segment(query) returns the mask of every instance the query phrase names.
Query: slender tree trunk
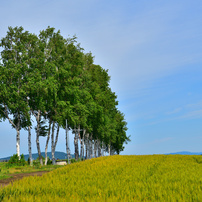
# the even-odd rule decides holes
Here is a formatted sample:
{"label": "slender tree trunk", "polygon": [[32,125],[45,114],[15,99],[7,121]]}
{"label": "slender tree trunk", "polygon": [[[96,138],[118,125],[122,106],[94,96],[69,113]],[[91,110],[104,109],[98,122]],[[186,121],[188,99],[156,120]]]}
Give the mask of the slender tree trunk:
{"label": "slender tree trunk", "polygon": [[93,153],[92,140],[92,135],[91,133],[90,140],[90,159],[93,158]]}
{"label": "slender tree trunk", "polygon": [[101,143],[99,139],[97,139],[97,143],[98,151],[98,157],[102,156],[101,155]]}
{"label": "slender tree trunk", "polygon": [[50,138],[50,134],[52,121],[50,119],[49,122],[48,134],[46,142],[45,151],[45,165],[47,165],[48,158],[47,154],[48,146]]}
{"label": "slender tree trunk", "polygon": [[20,160],[20,115],[18,112],[17,116],[18,122],[17,121],[17,126],[16,131],[17,129],[16,142],[16,148],[17,154]]}
{"label": "slender tree trunk", "polygon": [[80,138],[80,157],[82,160],[83,156],[82,154],[83,148],[83,138],[84,137]]}
{"label": "slender tree trunk", "polygon": [[16,130],[17,134],[16,135],[16,152],[20,160],[20,117],[18,113],[18,122],[16,126],[13,121],[9,118],[8,114],[8,110],[6,106],[3,107],[5,107],[5,111],[3,111],[3,112],[10,123]]}
{"label": "slender tree trunk", "polygon": [[54,147],[54,154],[55,152],[58,140],[60,127],[58,123],[58,125],[56,135],[56,137]]}
{"label": "slender tree trunk", "polygon": [[32,155],[31,142],[31,126],[28,126],[28,146],[29,154],[30,164],[32,167]]}
{"label": "slender tree trunk", "polygon": [[78,160],[79,156],[78,145],[78,134],[77,136],[78,133],[75,127],[75,135],[74,139],[75,153],[75,160]]}
{"label": "slender tree trunk", "polygon": [[89,143],[88,145],[89,138],[89,134],[87,132],[85,141],[85,145],[86,153],[85,151],[86,154],[85,155],[87,160],[89,158],[88,154],[89,150]]}
{"label": "slender tree trunk", "polygon": [[108,145],[108,151],[110,157],[110,142]]}
{"label": "slender tree trunk", "polygon": [[42,164],[43,166],[43,161],[40,148],[39,135],[40,137],[40,126],[41,122],[40,124],[41,118],[41,112],[39,109],[37,113],[34,113],[32,110],[32,112],[35,117],[37,122],[36,135],[36,144],[39,158],[41,166]]}
{"label": "slender tree trunk", "polygon": [[102,141],[102,150],[101,148],[102,152],[101,150],[102,156],[104,156],[104,143]]}
{"label": "slender tree trunk", "polygon": [[78,136],[77,137],[80,143],[80,155],[79,152],[79,144],[78,147],[78,156],[81,160],[81,154],[82,156],[81,150],[82,152],[81,148],[82,144],[81,140],[82,142],[80,133],[81,129],[80,131],[80,126],[79,124],[78,131]]}
{"label": "slender tree trunk", "polygon": [[110,155],[115,155],[115,150],[114,149],[110,149]]}
{"label": "slender tree trunk", "polygon": [[57,129],[55,141],[54,140],[54,134],[55,122],[53,122],[52,130],[51,141],[52,139],[51,143],[52,142],[51,148],[52,156],[52,163],[54,166],[56,161],[55,160],[55,151],[58,140],[59,132],[60,127],[58,123]]}
{"label": "slender tree trunk", "polygon": [[52,164],[55,165],[55,156],[54,153],[55,155],[54,150],[54,132],[55,126],[55,122],[53,122],[52,128],[51,141],[51,148],[52,160]]}
{"label": "slender tree trunk", "polygon": [[84,146],[85,138],[85,134],[86,130],[84,128],[83,133],[83,135],[82,140],[83,138],[82,143],[82,157],[84,160]]}
{"label": "slender tree trunk", "polygon": [[39,158],[41,166],[42,164],[43,166],[43,161],[40,148],[39,135],[40,137],[40,124],[41,124],[40,122],[41,118],[41,114],[40,110],[38,110],[38,114],[35,116],[37,121],[37,127],[36,138],[36,142],[38,153]]}
{"label": "slender tree trunk", "polygon": [[89,159],[90,159],[90,146],[89,133],[86,135],[87,140],[86,138],[86,158]]}
{"label": "slender tree trunk", "polygon": [[39,135],[37,135],[36,139],[36,143],[38,152],[39,160],[40,160],[40,164],[43,165],[43,161],[41,153],[39,139]]}
{"label": "slender tree trunk", "polygon": [[94,140],[94,158],[98,157],[97,156],[97,150],[96,152],[97,148],[97,142],[98,141]]}
{"label": "slender tree trunk", "polygon": [[66,154],[67,152],[68,165],[70,162],[70,155],[69,142],[69,131],[67,125],[67,119],[66,121]]}
{"label": "slender tree trunk", "polygon": [[16,141],[16,151],[19,158],[20,160],[20,132],[21,131],[17,130]]}
{"label": "slender tree trunk", "polygon": [[93,158],[92,157],[92,146],[90,138],[89,137],[89,142],[88,140],[89,146],[89,159]]}

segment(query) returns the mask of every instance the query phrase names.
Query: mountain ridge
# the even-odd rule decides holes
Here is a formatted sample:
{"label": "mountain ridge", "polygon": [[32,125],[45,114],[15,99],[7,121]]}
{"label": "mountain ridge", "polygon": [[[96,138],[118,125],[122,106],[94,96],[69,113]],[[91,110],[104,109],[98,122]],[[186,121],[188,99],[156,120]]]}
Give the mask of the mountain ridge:
{"label": "mountain ridge", "polygon": [[[65,159],[67,158],[67,154],[63,152],[56,151],[55,154],[55,159]],[[3,161],[7,161],[9,160],[11,156],[7,156],[9,157],[0,158],[0,162]],[[33,153],[32,156],[32,157],[35,161],[38,157],[38,153]],[[51,152],[47,152],[47,156],[51,159],[52,159],[52,155]],[[25,155],[23,154],[25,158],[26,162],[28,160],[29,156],[29,154],[25,154]],[[45,156],[45,152],[43,152],[41,153],[44,158]],[[71,158],[74,158],[74,156],[75,155],[71,154]]]}
{"label": "mountain ridge", "polygon": [[182,155],[202,155],[202,152],[195,152],[183,151],[179,151],[181,152],[169,153],[165,155],[173,155],[177,154]]}
{"label": "mountain ridge", "polygon": [[[202,155],[202,152],[195,152],[183,151],[179,151],[181,152],[168,153],[164,155],[177,155],[175,154],[184,155]],[[57,151],[55,153],[55,159],[66,159],[67,157],[66,158],[66,153]],[[4,161],[8,161],[9,160],[11,156],[7,156],[9,157],[0,158],[0,162]],[[33,155],[32,153],[32,157],[35,161],[38,157],[38,153],[34,153]],[[28,160],[29,156],[29,154],[25,154],[24,156],[26,161]],[[51,159],[52,157],[51,152],[47,152],[48,157]],[[71,158],[75,158],[74,154],[71,154]],[[45,157],[45,152],[42,152],[42,156]]]}

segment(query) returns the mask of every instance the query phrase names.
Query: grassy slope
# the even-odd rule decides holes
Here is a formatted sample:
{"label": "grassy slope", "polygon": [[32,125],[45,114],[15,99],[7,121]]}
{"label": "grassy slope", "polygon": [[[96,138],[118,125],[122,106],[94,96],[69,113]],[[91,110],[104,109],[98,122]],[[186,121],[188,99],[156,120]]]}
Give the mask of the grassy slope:
{"label": "grassy slope", "polygon": [[65,167],[57,169],[40,177],[30,177],[13,183],[13,186],[10,185],[0,190],[0,200],[23,201],[97,201],[154,201],[199,201],[202,199],[200,194],[202,191],[202,156],[160,155],[155,155],[151,156],[119,156],[103,157],[65,166]]}

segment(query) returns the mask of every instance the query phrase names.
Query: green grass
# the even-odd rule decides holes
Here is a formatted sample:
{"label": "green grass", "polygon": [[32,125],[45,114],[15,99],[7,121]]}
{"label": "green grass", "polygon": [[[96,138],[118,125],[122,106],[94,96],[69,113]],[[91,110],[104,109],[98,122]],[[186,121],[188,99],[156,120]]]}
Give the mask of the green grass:
{"label": "green grass", "polygon": [[42,166],[38,165],[32,166],[27,165],[23,166],[16,166],[8,167],[7,164],[9,163],[5,162],[0,162],[0,180],[3,179],[10,178],[12,174],[23,173],[28,173],[40,171],[50,171],[55,169],[59,167],[61,167],[62,166],[54,165],[50,165]]}

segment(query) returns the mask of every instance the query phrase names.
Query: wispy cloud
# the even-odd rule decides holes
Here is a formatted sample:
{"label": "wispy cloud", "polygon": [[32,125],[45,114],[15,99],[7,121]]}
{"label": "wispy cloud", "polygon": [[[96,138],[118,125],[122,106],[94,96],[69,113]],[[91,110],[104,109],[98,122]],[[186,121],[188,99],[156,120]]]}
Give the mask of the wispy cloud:
{"label": "wispy cloud", "polygon": [[167,114],[169,115],[178,113],[183,109],[180,107],[178,108],[177,108],[173,110],[166,113]]}
{"label": "wispy cloud", "polygon": [[167,112],[166,113],[167,116],[164,116],[164,117],[148,123],[148,125],[154,125],[159,124],[163,122],[167,122],[179,120],[184,120],[201,119],[202,117],[202,102],[201,100],[195,103],[187,104],[181,107],[177,108],[174,109],[174,110]]}
{"label": "wispy cloud", "polygon": [[181,116],[174,118],[177,119],[197,119],[202,118],[202,108],[201,110],[197,110],[188,112]]}

